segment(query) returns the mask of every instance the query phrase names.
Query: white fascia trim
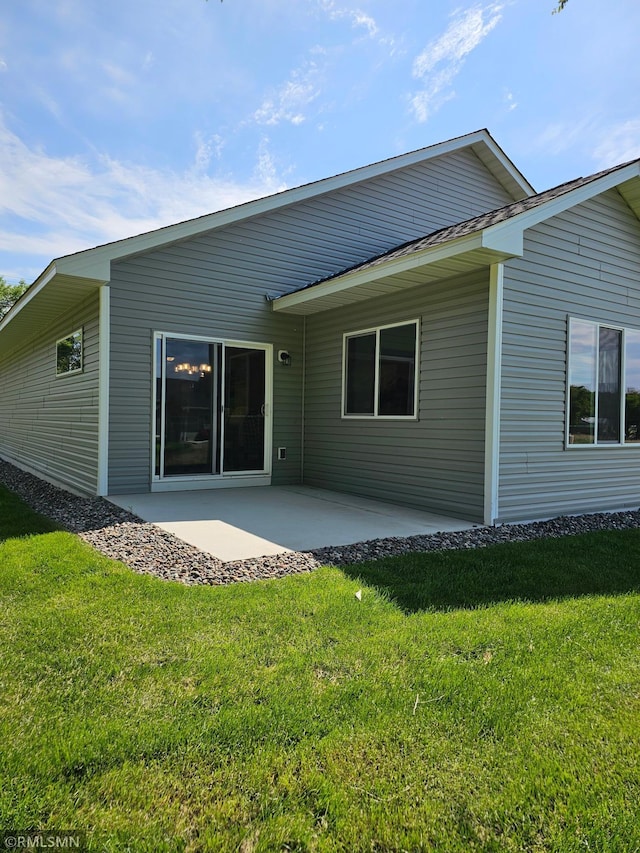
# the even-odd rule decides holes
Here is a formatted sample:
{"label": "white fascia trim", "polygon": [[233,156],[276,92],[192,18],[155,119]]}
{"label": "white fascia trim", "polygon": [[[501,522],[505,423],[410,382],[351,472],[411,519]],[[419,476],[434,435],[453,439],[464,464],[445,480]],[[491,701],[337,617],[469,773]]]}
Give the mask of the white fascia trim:
{"label": "white fascia trim", "polygon": [[487,230],[481,231],[481,241],[483,247],[503,256],[502,260],[506,260],[511,257],[521,257],[524,253],[524,233],[522,229],[508,230],[495,232]]}
{"label": "white fascia trim", "polygon": [[482,231],[397,258],[345,274],[302,290],[276,298],[271,304],[274,311],[283,310],[312,301],[325,296],[336,294],[354,287],[394,275],[469,252],[475,249],[490,248],[484,245]]}
{"label": "white fascia trim", "polygon": [[483,145],[489,156],[493,156],[501,167],[521,186],[525,195],[529,195],[532,189],[497,145],[488,132],[483,129],[457,138],[439,143],[336,175],[196,218],[63,257],[55,262],[60,266],[64,263],[66,273],[109,281],[109,263],[196,236],[211,230],[266,213],[377,177],[466,148]]}
{"label": "white fascia trim", "polygon": [[56,261],[57,272],[62,275],[66,275],[90,279],[106,283],[111,279],[110,264],[111,260],[104,248],[100,247],[95,250],[90,250],[74,256],[66,256]]}
{"label": "white fascia trim", "polygon": [[486,239],[491,242],[503,240],[517,239],[517,234],[522,235],[525,230],[542,222],[617,186],[640,175],[640,163],[633,163],[625,167],[579,187],[527,211],[522,212],[503,222],[485,228]]}
{"label": "white fascia trim", "polygon": [[301,395],[301,434],[300,457],[300,482],[304,484],[305,458],[306,428],[306,411],[307,375],[307,318],[303,315],[302,344],[302,372]]}
{"label": "white fascia trim", "polygon": [[502,357],[502,332],[504,265],[498,262],[490,267],[487,363],[486,391],[485,436],[484,491],[484,524],[490,526],[494,525],[498,516],[499,488],[500,420]]}
{"label": "white fascia trim", "polygon": [[[527,180],[493,139],[489,134],[485,141],[488,149],[493,156],[519,189],[520,193],[519,198],[524,198],[536,194],[536,190]],[[478,155],[483,163],[488,168],[493,171],[484,156]],[[504,180],[499,181],[504,185]]]}
{"label": "white fascia trim", "polygon": [[286,310],[324,296],[333,295],[353,287],[403,272],[480,248],[488,249],[502,256],[501,260],[524,255],[524,231],[529,228],[562,212],[640,175],[640,163],[633,163],[628,166],[566,193],[537,207],[467,236],[417,252],[338,276],[326,282],[278,298],[272,302],[273,311]]}
{"label": "white fascia trim", "polygon": [[98,467],[97,496],[104,496],[108,495],[108,455],[109,433],[109,383],[110,339],[110,287],[104,284],[99,291],[99,311],[98,404]]}

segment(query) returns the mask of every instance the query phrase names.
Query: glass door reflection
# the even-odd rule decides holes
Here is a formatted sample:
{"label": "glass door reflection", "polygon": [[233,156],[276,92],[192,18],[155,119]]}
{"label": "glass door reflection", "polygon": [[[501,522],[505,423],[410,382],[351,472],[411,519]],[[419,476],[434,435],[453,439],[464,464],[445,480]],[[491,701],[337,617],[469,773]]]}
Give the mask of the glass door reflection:
{"label": "glass door reflection", "polygon": [[235,345],[230,343],[172,337],[161,335],[156,338],[155,357],[155,457],[152,464],[156,478],[184,477],[264,472],[268,470],[266,440],[267,348],[263,345]]}
{"label": "glass door reflection", "polygon": [[265,464],[265,351],[260,349],[230,346],[225,346],[224,458],[224,472],[255,471],[264,471]]}
{"label": "glass door reflection", "polygon": [[165,348],[165,373],[164,476],[219,473],[219,444],[220,344],[167,338]]}

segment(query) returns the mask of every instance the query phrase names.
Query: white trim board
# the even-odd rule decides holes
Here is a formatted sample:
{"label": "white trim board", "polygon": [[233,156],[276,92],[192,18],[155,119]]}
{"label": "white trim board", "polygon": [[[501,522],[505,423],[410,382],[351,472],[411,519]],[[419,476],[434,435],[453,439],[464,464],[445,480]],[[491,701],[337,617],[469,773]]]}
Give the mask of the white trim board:
{"label": "white trim board", "polygon": [[99,290],[99,305],[98,392],[98,463],[97,496],[104,496],[108,495],[108,478],[109,456],[108,452],[109,434],[110,338],[110,287],[104,284]]}
{"label": "white trim board", "polygon": [[522,235],[524,231],[545,221],[624,183],[640,176],[640,162],[634,162],[622,168],[617,169],[601,177],[566,192],[535,207],[517,214],[508,219],[486,228],[484,232],[492,243],[497,235],[508,241]]}
{"label": "white trim board", "polygon": [[499,475],[501,380],[502,358],[502,327],[503,305],[504,266],[501,262],[490,267],[487,354],[485,434],[484,491],[484,524],[491,526],[495,524],[499,511]]}
{"label": "white trim board", "polygon": [[461,237],[454,237],[445,242],[387,259],[382,258],[374,264],[369,262],[331,278],[281,296],[272,302],[272,310],[296,313],[295,309],[327,296],[334,296],[357,287],[419,269],[437,263],[484,250],[494,263],[523,255],[525,230],[631,180],[640,177],[640,162],[634,162],[520,213],[515,214],[507,219],[474,231]]}
{"label": "white trim board", "polygon": [[480,231],[454,239],[445,243],[432,246],[363,268],[357,268],[311,286],[278,297],[271,303],[273,311],[291,311],[295,308],[327,296],[333,296],[352,289],[357,286],[388,278],[471,253],[482,253],[483,261],[477,262],[487,264],[490,257],[495,263],[523,253],[523,241],[516,236],[508,240],[497,240],[495,245],[486,237],[484,232]]}
{"label": "white trim board", "polygon": [[[151,491],[159,491],[201,488],[220,488],[239,478],[253,481],[247,485],[264,485],[266,477],[269,482],[272,474],[273,456],[273,343],[231,340],[214,335],[206,336],[154,330],[152,337],[152,363],[151,380],[152,386],[150,475]],[[221,346],[221,398],[217,400],[221,415],[221,432],[219,438],[219,454],[220,472],[189,475],[164,475],[165,406],[161,406],[161,424],[160,471],[157,475],[155,460],[157,388],[157,344],[161,342],[161,359],[163,382],[162,388],[163,399],[166,399],[166,373],[164,369],[166,353],[166,340],[192,341]],[[264,469],[257,471],[224,471],[224,384],[226,351],[230,348],[252,349],[264,353],[265,384],[264,393]],[[203,484],[193,486],[193,482]]]}
{"label": "white trim board", "polygon": [[12,314],[16,314],[31,297],[40,289],[54,276],[63,274],[109,282],[111,262],[166,246],[233,223],[266,213],[334,191],[463,149],[471,149],[504,187],[514,199],[525,198],[533,194],[534,189],[498,145],[485,128],[462,136],[312,182],[220,211],[92,248],[54,260],[38,278],[13,311],[7,315],[9,323]]}
{"label": "white trim board", "polygon": [[188,491],[260,486],[271,486],[271,475],[228,475],[214,475],[186,478],[177,477],[169,479],[151,481],[150,492]]}

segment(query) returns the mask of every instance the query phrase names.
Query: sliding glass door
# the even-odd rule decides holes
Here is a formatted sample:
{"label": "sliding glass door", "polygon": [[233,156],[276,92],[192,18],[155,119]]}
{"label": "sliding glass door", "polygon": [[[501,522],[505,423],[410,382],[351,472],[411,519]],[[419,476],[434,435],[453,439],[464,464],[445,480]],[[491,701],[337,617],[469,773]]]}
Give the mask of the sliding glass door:
{"label": "sliding glass door", "polygon": [[156,342],[155,416],[156,431],[155,476],[161,478],[250,473],[264,473],[268,467],[267,431],[265,427],[267,406],[267,347],[157,335]]}
{"label": "sliding glass door", "polygon": [[220,344],[214,344],[168,338],[165,343],[166,361],[164,429],[164,476],[218,473],[216,453],[219,419],[217,415],[220,378],[219,359]]}
{"label": "sliding glass door", "polygon": [[242,347],[226,346],[225,351],[224,441],[223,468],[225,472],[249,471],[264,470],[265,434],[265,351],[261,349],[250,349]]}

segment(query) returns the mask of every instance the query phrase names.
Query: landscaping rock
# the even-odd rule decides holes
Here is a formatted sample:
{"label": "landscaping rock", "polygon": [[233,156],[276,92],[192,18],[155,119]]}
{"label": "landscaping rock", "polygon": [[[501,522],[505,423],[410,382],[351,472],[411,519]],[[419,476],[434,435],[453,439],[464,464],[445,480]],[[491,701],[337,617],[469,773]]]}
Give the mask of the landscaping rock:
{"label": "landscaping rock", "polygon": [[33,509],[57,522],[62,527],[78,535],[100,552],[127,565],[134,571],[185,584],[203,584],[214,585],[281,577],[295,573],[308,572],[322,565],[344,566],[414,552],[478,548],[504,542],[525,541],[549,537],[558,537],[600,530],[640,529],[640,510],[559,517],[545,521],[489,527],[477,526],[465,531],[412,536],[403,538],[391,537],[346,545],[325,547],[308,552],[294,552],[226,563],[101,498],[84,498],[55,486],[0,459],[0,482],[20,496]]}

